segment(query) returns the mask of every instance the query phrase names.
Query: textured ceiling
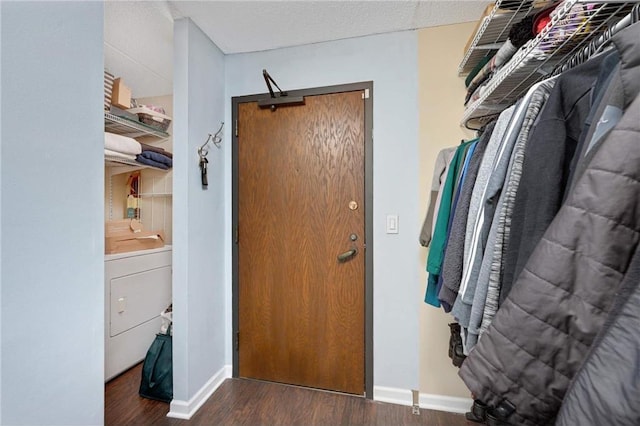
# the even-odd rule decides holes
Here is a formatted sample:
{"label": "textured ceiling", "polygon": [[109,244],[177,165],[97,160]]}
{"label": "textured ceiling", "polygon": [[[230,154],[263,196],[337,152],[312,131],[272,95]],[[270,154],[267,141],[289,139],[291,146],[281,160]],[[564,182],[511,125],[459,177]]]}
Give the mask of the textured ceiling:
{"label": "textured ceiling", "polygon": [[104,44],[105,68],[117,77],[123,77],[125,84],[132,89],[132,96],[136,98],[171,94],[173,90],[173,20],[165,2],[119,1],[106,1],[105,6]]}
{"label": "textured ceiling", "polygon": [[266,50],[312,43],[478,20],[488,1],[290,1],[125,1],[107,0],[105,4],[105,67],[117,76],[123,76],[133,92],[133,97],[145,97],[172,93],[173,20],[187,16],[198,25],[225,54]]}
{"label": "textured ceiling", "polygon": [[256,51],[397,31],[407,30],[477,20],[488,2],[484,1],[171,1],[170,5],[175,17],[190,17],[216,44],[225,53],[234,53]]}

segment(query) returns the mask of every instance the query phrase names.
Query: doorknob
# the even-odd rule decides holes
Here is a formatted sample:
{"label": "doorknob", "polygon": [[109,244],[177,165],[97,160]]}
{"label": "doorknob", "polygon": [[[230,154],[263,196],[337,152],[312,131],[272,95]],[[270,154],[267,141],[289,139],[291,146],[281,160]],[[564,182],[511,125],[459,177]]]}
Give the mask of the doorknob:
{"label": "doorknob", "polygon": [[356,250],[355,248],[348,251],[338,255],[337,258],[339,262],[344,262],[357,254],[357,248]]}

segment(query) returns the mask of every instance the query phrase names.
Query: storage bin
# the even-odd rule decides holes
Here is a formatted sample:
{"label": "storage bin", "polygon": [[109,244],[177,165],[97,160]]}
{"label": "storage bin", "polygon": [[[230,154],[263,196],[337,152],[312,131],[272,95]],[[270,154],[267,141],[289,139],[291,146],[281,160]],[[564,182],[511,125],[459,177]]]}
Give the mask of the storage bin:
{"label": "storage bin", "polygon": [[150,126],[166,132],[170,125],[172,120],[171,117],[164,114],[164,109],[160,107],[144,105],[142,105],[136,108],[132,108],[127,111],[137,114],[139,121]]}

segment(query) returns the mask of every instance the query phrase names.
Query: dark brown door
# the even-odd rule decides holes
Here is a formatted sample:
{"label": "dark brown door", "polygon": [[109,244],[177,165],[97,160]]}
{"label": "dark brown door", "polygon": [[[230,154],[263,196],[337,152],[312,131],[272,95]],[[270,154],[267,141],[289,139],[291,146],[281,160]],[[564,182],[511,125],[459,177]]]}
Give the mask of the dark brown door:
{"label": "dark brown door", "polygon": [[359,394],[364,394],[365,337],[365,273],[364,108],[363,91],[306,96],[305,105],[279,108],[275,111],[259,108],[256,102],[239,103],[238,108],[238,313],[238,376]]}

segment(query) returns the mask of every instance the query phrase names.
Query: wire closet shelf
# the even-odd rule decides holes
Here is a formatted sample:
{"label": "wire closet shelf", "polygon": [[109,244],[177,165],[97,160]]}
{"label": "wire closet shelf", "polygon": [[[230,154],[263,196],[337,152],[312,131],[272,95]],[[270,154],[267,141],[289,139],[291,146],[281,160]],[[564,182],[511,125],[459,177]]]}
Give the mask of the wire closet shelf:
{"label": "wire closet shelf", "polygon": [[109,132],[135,138],[143,136],[153,136],[159,138],[166,138],[171,136],[166,132],[140,122],[133,121],[122,117],[117,116],[108,112],[105,112],[105,130]]}
{"label": "wire closet shelf", "polygon": [[[480,128],[490,120],[521,97],[535,83],[549,76],[579,53],[582,54],[591,43],[606,32],[610,33],[629,24],[631,10],[638,2],[592,2],[577,0],[567,0],[557,6],[551,15],[551,20],[547,25],[536,37],[525,44],[488,82],[478,99],[469,103],[463,115],[461,124],[468,128]],[[471,61],[473,54],[468,53],[459,70],[467,69],[467,63],[474,65]],[[482,25],[473,41],[483,42]],[[502,2],[498,1],[490,16],[496,16]],[[518,22],[515,17],[508,22]],[[531,8],[527,8],[528,12],[524,16],[531,12]],[[491,28],[491,24],[486,24],[486,28]]]}
{"label": "wire closet shelf", "polygon": [[497,49],[508,39],[510,28],[527,16],[533,13],[536,13],[553,4],[555,0],[533,2],[527,1],[498,0],[495,4],[490,13],[482,19],[481,23],[463,59],[458,68],[458,72],[459,76],[466,76],[474,67],[490,50]]}

